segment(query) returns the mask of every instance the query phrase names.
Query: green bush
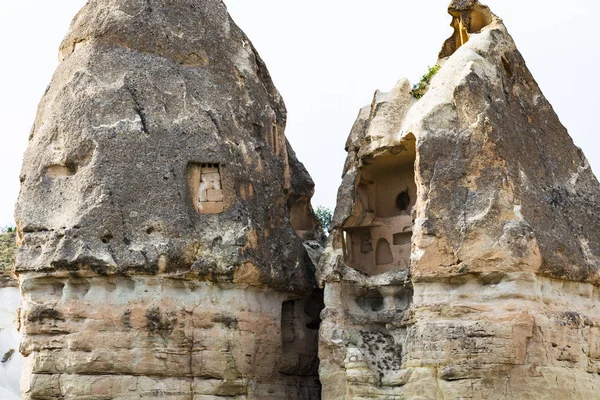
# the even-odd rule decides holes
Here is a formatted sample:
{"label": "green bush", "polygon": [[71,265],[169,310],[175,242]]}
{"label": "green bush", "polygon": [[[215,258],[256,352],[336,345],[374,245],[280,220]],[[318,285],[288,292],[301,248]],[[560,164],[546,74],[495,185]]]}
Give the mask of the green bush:
{"label": "green bush", "polygon": [[433,67],[428,67],[428,72],[424,75],[422,77],[419,83],[414,85],[411,93],[414,98],[418,99],[422,98],[425,94],[433,78],[438,72],[442,66],[437,65]]}
{"label": "green bush", "polygon": [[318,206],[315,211],[315,214],[321,225],[325,233],[328,233],[332,226],[333,213],[332,210],[323,206]]}

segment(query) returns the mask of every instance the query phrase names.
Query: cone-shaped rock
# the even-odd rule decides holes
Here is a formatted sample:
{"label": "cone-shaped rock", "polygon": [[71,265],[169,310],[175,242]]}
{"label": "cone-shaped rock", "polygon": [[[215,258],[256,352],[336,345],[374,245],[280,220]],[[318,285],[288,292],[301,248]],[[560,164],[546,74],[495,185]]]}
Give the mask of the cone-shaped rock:
{"label": "cone-shaped rock", "polygon": [[16,268],[21,284],[21,351],[25,358],[22,386],[23,399],[131,399],[135,398],[176,399],[248,398],[305,399],[318,397],[316,338],[320,300],[310,297],[316,286],[313,268],[302,241],[316,237],[317,225],[310,204],[314,183],[283,136],[287,112],[263,62],[244,33],[234,24],[221,0],[90,0],[75,18],[61,49],[61,63],[41,102],[22,170],[22,187],[16,213],[21,245]]}
{"label": "cone-shaped rock", "polygon": [[321,378],[324,399],[404,398],[409,399],[520,399],[597,398],[600,387],[600,313],[597,306],[600,289],[600,187],[580,149],[576,147],[536,83],[501,20],[476,1],[455,1],[450,7],[455,33],[444,45],[438,65],[414,91],[407,81],[401,81],[391,93],[377,92],[371,106],[362,109],[347,143],[348,156],[338,197],[331,242],[321,260],[318,277],[325,288],[325,308],[320,340]]}

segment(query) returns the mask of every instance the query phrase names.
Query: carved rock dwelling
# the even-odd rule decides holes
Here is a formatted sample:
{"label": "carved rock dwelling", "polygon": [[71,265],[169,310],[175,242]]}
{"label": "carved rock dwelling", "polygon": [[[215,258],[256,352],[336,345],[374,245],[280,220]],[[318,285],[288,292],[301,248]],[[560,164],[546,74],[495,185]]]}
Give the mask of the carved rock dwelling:
{"label": "carved rock dwelling", "polygon": [[453,1],[449,8],[455,32],[441,50],[437,73],[424,96],[417,101],[407,80],[401,80],[390,93],[377,92],[370,106],[361,110],[346,145],[348,154],[329,244],[320,262],[319,282],[326,289],[319,350],[322,399],[596,399],[600,389],[600,271],[600,187],[580,149],[576,147],[540,90],[501,20],[476,1]]}
{"label": "carved rock dwelling", "polygon": [[[320,258],[321,229],[311,207],[314,184],[285,138],[286,108],[253,44],[233,22],[221,0],[90,0],[75,18],[60,50],[61,62],[41,102],[24,161],[17,215],[19,249],[15,269],[21,294],[19,325],[23,363],[21,389],[22,399],[325,400],[408,399],[595,399],[600,391],[600,186],[581,150],[576,147],[536,83],[501,20],[476,0],[456,0],[449,6],[454,33],[443,45],[434,77],[417,91],[404,79],[389,93],[377,92],[370,105],[362,109],[346,143],[347,157],[327,249]],[[0,285],[15,285],[0,269]]]}

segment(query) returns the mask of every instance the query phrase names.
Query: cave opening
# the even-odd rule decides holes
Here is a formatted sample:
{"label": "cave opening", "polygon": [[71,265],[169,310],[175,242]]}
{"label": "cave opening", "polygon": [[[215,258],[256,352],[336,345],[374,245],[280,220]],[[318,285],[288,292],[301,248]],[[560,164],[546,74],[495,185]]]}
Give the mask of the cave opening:
{"label": "cave opening", "polygon": [[361,167],[357,180],[354,213],[344,225],[344,257],[347,265],[368,275],[377,275],[392,271],[409,270],[413,225],[413,211],[417,201],[417,189],[415,181],[416,144],[414,136],[410,135],[401,145],[371,159]]}
{"label": "cave opening", "polygon": [[283,302],[281,308],[281,328],[282,360],[279,372],[283,375],[293,378],[299,388],[297,399],[302,400],[320,400],[321,386],[319,379],[319,362],[318,352],[319,330],[321,322],[320,314],[324,307],[323,291],[316,291],[312,296],[305,298],[288,300]]}

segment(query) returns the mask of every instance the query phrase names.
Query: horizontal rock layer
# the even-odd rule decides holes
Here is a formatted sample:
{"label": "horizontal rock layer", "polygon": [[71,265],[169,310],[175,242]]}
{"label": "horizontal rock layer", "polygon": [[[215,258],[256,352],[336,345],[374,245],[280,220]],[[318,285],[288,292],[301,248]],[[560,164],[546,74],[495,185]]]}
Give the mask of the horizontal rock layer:
{"label": "horizontal rock layer", "polygon": [[[600,316],[597,306],[600,290],[589,283],[567,283],[526,273],[513,273],[488,280],[468,276],[458,279],[414,284],[414,306],[407,312],[401,305],[392,310],[365,310],[351,297],[340,296],[340,292],[359,292],[355,285],[340,283],[327,285],[320,348],[323,399],[370,399],[374,398],[411,399],[471,398],[476,399],[522,399],[595,398],[600,382]],[[393,286],[375,286],[371,289],[388,293]]]}
{"label": "horizontal rock layer", "polygon": [[22,282],[21,329],[21,351],[25,357],[22,388],[25,399],[149,398],[198,399],[226,398],[239,399],[263,398],[282,399],[319,398],[316,351],[317,331],[305,326],[318,319],[319,299],[313,305],[305,300],[291,299],[284,294],[255,289],[163,278],[136,277],[132,278],[55,278],[26,276]]}

